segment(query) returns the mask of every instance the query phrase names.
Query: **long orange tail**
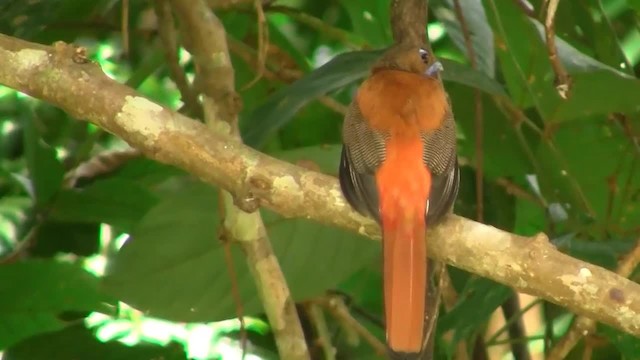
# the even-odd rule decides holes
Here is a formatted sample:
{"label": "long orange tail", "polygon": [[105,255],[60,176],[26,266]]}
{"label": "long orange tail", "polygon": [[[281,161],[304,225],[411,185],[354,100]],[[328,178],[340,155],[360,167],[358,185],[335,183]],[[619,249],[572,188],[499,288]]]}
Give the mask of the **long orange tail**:
{"label": "long orange tail", "polygon": [[425,229],[425,210],[431,184],[430,175],[422,160],[422,144],[420,136],[388,139],[386,150],[386,158],[376,175],[380,200],[380,210],[383,230],[384,266],[384,296],[387,343],[392,352],[411,354],[420,353],[423,341],[427,271],[426,247],[424,239]]}

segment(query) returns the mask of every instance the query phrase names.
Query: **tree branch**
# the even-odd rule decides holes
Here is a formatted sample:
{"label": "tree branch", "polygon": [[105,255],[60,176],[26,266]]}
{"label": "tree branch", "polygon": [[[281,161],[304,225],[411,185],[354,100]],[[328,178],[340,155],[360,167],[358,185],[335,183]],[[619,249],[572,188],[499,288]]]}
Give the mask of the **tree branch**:
{"label": "tree branch", "polygon": [[393,0],[391,7],[391,13],[390,15],[393,38],[396,43],[406,42],[428,46],[426,30],[427,18],[427,0]]}
{"label": "tree branch", "polygon": [[[107,78],[97,65],[78,59],[76,48],[60,43],[48,47],[0,35],[0,83],[60,107],[74,117],[87,120],[123,139],[152,159],[179,167],[209,183],[236,194],[251,194],[264,206],[286,216],[306,217],[324,224],[354,231],[371,238],[379,239],[379,228],[373,221],[358,215],[345,202],[335,178],[298,167],[260,153],[227,137],[212,133],[206,126],[154,103],[127,87]],[[573,258],[557,251],[543,234],[530,238],[519,236],[457,216],[453,215],[428,231],[428,246],[430,254],[457,267],[515,288],[520,291],[544,298],[576,313],[610,325],[636,336],[640,336],[640,285],[603,268]]]}
{"label": "tree branch", "polygon": [[[301,360],[310,358],[305,339],[295,305],[276,257],[273,252],[268,235],[257,207],[246,211],[238,206],[244,199],[233,198],[233,194],[222,192],[221,198],[224,203],[224,223],[225,237],[238,243],[243,249],[247,258],[247,262],[274,334],[279,354],[284,359]],[[181,23],[180,27],[186,48],[193,54],[196,67],[197,79],[202,88],[205,121],[212,130],[237,142],[241,142],[238,127],[238,114],[240,107],[240,99],[235,90],[235,77],[226,40],[226,33],[221,21],[208,9],[204,0],[171,0],[172,6]],[[249,195],[241,194],[247,198],[253,198]]]}

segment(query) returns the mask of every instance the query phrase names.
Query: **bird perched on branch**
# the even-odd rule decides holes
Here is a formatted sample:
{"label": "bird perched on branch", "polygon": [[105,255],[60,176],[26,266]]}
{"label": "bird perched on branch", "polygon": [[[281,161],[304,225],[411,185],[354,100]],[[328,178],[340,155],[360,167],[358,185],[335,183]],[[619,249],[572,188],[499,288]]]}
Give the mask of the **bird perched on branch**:
{"label": "bird perched on branch", "polygon": [[456,150],[456,130],[450,103],[439,75],[443,67],[429,51],[414,44],[399,43],[388,49],[374,65],[369,76],[361,85],[346,114],[343,129],[343,145],[339,174],[341,189],[346,199],[358,212],[372,217],[381,224],[383,239],[383,269],[386,339],[391,358],[418,359],[427,342],[425,325],[428,273],[425,239],[425,226],[434,224],[452,209],[459,188],[459,172]]}

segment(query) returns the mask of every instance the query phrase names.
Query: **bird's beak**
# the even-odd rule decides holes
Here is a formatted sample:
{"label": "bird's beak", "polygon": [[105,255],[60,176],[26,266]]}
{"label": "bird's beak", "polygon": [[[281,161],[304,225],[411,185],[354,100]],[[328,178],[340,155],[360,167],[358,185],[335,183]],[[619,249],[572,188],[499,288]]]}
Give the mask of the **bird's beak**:
{"label": "bird's beak", "polygon": [[439,72],[443,71],[444,69],[442,65],[439,61],[435,61],[434,63],[429,66],[425,72],[426,75],[432,77],[436,76]]}

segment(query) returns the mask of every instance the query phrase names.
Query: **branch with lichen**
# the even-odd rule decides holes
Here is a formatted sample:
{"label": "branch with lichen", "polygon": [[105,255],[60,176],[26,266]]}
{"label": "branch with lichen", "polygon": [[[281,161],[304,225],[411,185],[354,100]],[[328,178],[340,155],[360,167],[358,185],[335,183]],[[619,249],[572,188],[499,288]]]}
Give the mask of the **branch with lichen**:
{"label": "branch with lichen", "polygon": [[[52,47],[31,43],[0,34],[0,83],[59,107],[73,117],[88,121],[123,139],[152,159],[181,168],[206,182],[236,194],[251,194],[261,205],[285,216],[309,218],[326,225],[339,227],[359,233],[372,239],[379,239],[380,233],[375,222],[357,214],[345,202],[336,179],[265,155],[225,136],[213,132],[204,125],[149,100],[132,89],[111,79],[95,64],[79,58],[77,48],[58,42]],[[573,258],[558,251],[543,233],[533,237],[521,237],[453,214],[427,232],[429,255],[452,265],[560,305],[577,314],[586,316],[636,336],[640,336],[640,285],[604,268]]]}

